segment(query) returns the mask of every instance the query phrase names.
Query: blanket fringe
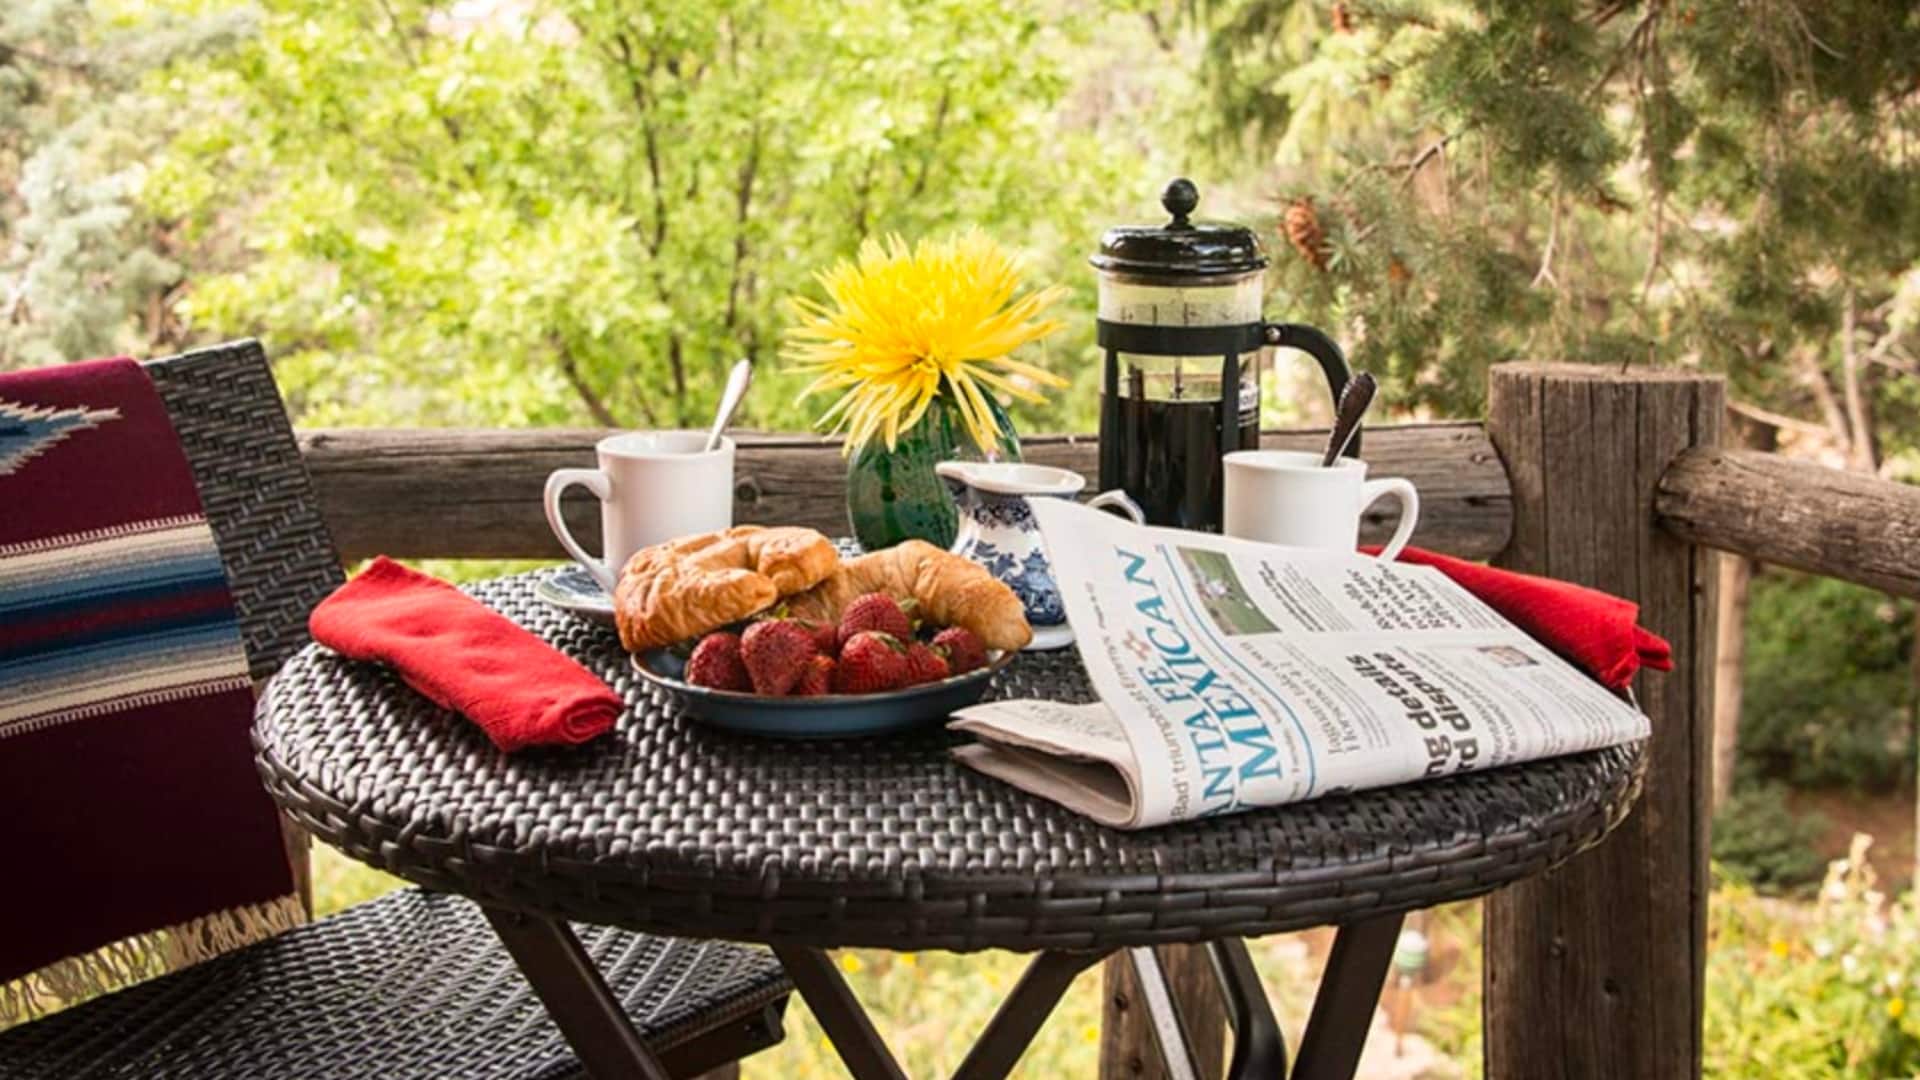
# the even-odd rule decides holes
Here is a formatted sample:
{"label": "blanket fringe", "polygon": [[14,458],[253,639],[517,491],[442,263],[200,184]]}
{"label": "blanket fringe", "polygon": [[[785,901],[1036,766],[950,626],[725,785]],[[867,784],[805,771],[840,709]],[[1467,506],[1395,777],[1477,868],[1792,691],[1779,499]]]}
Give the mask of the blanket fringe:
{"label": "blanket fringe", "polygon": [[266,939],[306,922],[306,911],[297,895],[289,895],[263,902],[210,913],[187,922],[122,939],[85,954],[66,958],[0,985],[0,1030],[39,1018],[67,1006],[120,989],[139,981],[186,967]]}

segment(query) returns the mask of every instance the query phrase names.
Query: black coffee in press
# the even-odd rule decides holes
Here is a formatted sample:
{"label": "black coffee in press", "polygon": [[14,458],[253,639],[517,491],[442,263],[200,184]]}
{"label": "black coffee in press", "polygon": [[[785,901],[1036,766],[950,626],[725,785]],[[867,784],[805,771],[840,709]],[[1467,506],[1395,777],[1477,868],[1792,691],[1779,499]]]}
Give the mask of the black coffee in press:
{"label": "black coffee in press", "polygon": [[1258,412],[1243,412],[1223,432],[1221,421],[1225,406],[1219,399],[1171,400],[1123,396],[1116,401],[1102,402],[1116,426],[1111,429],[1117,437],[1101,438],[1100,488],[1124,488],[1140,506],[1150,524],[1218,533],[1222,526],[1223,478],[1222,456],[1232,451],[1257,448],[1259,440]]}

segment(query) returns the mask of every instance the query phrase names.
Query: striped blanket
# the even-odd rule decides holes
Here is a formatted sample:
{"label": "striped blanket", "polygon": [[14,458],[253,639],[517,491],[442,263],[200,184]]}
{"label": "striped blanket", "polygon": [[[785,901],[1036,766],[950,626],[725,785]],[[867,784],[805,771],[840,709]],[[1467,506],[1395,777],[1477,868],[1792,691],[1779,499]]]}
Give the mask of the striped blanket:
{"label": "striped blanket", "polygon": [[137,364],[120,359],[0,376],[0,837],[14,881],[0,898],[0,1019],[32,1015],[55,1002],[268,935],[300,918],[276,816],[253,771],[247,731],[253,706],[248,666],[214,534],[203,514],[192,474],[155,389]]}
{"label": "striped blanket", "polygon": [[0,658],[0,678],[9,690],[0,705],[0,739],[56,724],[218,691],[248,689],[247,666],[214,537],[204,518],[184,516],[128,524],[119,528],[0,547]]}

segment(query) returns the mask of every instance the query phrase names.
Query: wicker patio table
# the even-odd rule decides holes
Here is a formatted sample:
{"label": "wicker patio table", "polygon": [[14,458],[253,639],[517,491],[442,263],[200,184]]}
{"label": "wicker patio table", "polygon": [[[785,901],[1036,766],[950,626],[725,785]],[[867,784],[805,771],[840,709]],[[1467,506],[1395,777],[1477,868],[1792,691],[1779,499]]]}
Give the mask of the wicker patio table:
{"label": "wicker patio table", "polygon": [[[1007,949],[1039,954],[960,1067],[959,1076],[1005,1075],[1077,973],[1121,949],[1135,965],[1156,1038],[1174,1077],[1194,1071],[1150,946],[1207,942],[1234,1027],[1233,1076],[1283,1076],[1286,1053],[1240,939],[1318,925],[1340,926],[1292,1076],[1351,1076],[1405,911],[1480,894],[1547,869],[1600,839],[1631,808],[1644,764],[1640,747],[1625,747],[1137,832],[1113,831],[954,763],[947,751],[961,738],[939,729],[876,739],[810,742],[754,739],[707,728],[670,710],[633,674],[614,631],[550,609],[535,598],[533,574],[479,583],[471,592],[601,674],[629,703],[613,734],[580,748],[499,755],[474,726],[434,706],[387,671],[309,646],[286,665],[263,696],[255,733],[259,765],[272,796],[298,821],[351,856],[420,884],[476,899],[594,1076],[661,1075],[575,941],[567,921],[771,945],[856,1077],[899,1077],[899,1068],[823,950],[851,945],[909,951]],[[1088,701],[1091,688],[1074,652],[1024,655],[997,676],[994,694]]]}

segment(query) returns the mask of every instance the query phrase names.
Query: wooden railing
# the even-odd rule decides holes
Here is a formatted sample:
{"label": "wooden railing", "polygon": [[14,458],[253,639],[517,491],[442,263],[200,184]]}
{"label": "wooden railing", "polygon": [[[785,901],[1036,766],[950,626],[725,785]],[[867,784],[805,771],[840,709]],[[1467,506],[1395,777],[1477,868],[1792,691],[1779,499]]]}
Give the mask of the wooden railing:
{"label": "wooden railing", "polygon": [[[1705,964],[1715,593],[1711,548],[1920,597],[1920,489],[1717,445],[1725,404],[1720,379],[1695,373],[1528,364],[1493,369],[1487,422],[1377,426],[1365,435],[1372,474],[1407,477],[1421,490],[1422,512],[1415,544],[1591,585],[1638,601],[1642,622],[1674,645],[1675,671],[1641,678],[1635,692],[1653,727],[1644,792],[1636,808],[1605,842],[1551,874],[1497,891],[1486,903],[1485,1036],[1487,1074],[1492,1077],[1666,1078],[1699,1075]],[[313,430],[301,438],[335,540],[350,560],[378,553],[416,557],[560,558],[537,506],[548,471],[590,462],[598,431]],[[744,436],[736,469],[736,521],[795,523],[844,533],[843,462],[836,447],[805,436]],[[1108,969],[1104,1076],[1159,1076],[1123,965]],[[1092,437],[1050,436],[1025,440],[1027,460],[1095,473]],[[1194,998],[1191,1016],[1207,1008],[1209,979],[1199,955],[1174,948],[1161,956],[1177,992]],[[1199,1060],[1219,1063],[1222,1023],[1191,1032]],[[584,500],[568,505],[569,522],[584,537],[598,532],[594,507]],[[1267,435],[1265,445],[1312,448],[1324,434],[1297,430]],[[1391,521],[1369,519],[1363,535],[1382,540]]]}
{"label": "wooden railing", "polygon": [[[383,553],[398,557],[565,558],[539,511],[545,477],[556,468],[592,464],[594,443],[607,432],[592,430],[324,429],[301,432],[301,443],[336,544],[348,560]],[[1368,431],[1365,444],[1373,475],[1404,475],[1418,486],[1423,504],[1418,544],[1470,557],[1486,558],[1504,548],[1511,520],[1506,473],[1479,423],[1445,423],[1385,427]],[[742,435],[736,465],[735,522],[808,525],[837,536],[848,531],[843,502],[846,466],[837,444],[796,435]],[[1023,439],[1025,460],[1096,474],[1094,437],[1065,435]],[[566,503],[569,524],[582,539],[598,535],[597,509],[589,496],[577,494]],[[1325,432],[1269,432],[1264,445],[1306,449],[1325,444]],[[1371,533],[1384,540],[1391,520],[1370,521]]]}

